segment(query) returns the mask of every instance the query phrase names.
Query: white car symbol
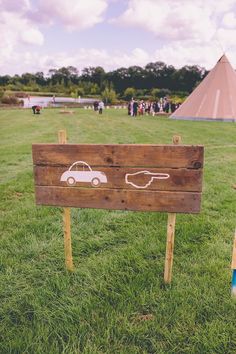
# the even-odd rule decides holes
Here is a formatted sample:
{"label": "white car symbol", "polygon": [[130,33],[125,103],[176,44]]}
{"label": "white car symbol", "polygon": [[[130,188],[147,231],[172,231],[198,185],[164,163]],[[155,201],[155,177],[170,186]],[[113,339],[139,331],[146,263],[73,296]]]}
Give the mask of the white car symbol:
{"label": "white car symbol", "polygon": [[[155,179],[167,179],[171,176],[169,174],[161,173],[156,173],[145,170],[146,171],[139,171],[135,173],[131,174],[126,174],[125,176],[125,180],[126,184],[129,184],[136,188],[144,189],[148,187]],[[143,174],[144,176],[148,176],[149,181],[146,183],[141,185],[140,183],[139,185],[132,182],[131,181],[132,176],[139,176]]]}
{"label": "white car symbol", "polygon": [[82,161],[75,161],[70,167],[70,168],[61,175],[60,181],[65,182],[70,186],[74,186],[77,182],[85,182],[90,183],[94,187],[98,187],[102,183],[107,183],[107,178],[104,172],[97,171],[93,171],[89,165],[86,162]]}

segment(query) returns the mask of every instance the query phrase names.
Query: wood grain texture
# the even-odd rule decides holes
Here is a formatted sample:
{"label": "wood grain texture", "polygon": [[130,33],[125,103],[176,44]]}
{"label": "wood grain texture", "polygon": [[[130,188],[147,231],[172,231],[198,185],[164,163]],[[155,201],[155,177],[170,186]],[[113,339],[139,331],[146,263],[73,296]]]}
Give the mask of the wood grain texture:
{"label": "wood grain texture", "polygon": [[126,166],[135,167],[178,168],[198,169],[203,167],[203,154],[204,150],[203,146],[171,145],[107,145],[85,144],[33,144],[33,161],[34,165],[67,166],[78,160],[86,161],[91,167],[98,166],[109,167],[113,166],[118,167]]}
{"label": "wood grain texture", "polygon": [[[71,217],[70,208],[63,208],[63,223],[64,241],[65,261],[66,269],[72,272],[74,268],[73,263],[72,251],[71,236]],[[60,130],[58,133],[58,140],[60,144],[66,144],[67,142],[67,134],[65,130]]]}
{"label": "wood grain texture", "polygon": [[201,193],[191,192],[144,191],[136,190],[106,189],[97,188],[91,189],[84,189],[73,187],[61,187],[35,186],[36,200],[36,204],[41,205],[45,205],[69,207],[90,208],[123,210],[146,211],[155,211],[187,213],[200,213]]}
{"label": "wood grain texture", "polygon": [[63,223],[64,241],[65,261],[65,263],[67,270],[72,271],[74,270],[73,260],[72,253],[71,234],[71,215],[70,208],[66,207],[67,208],[63,208]]}
{"label": "wood grain texture", "polygon": [[[190,191],[201,192],[202,188],[202,170],[184,169],[148,168],[148,171],[155,173],[162,173],[171,175],[168,179],[158,180],[154,180],[147,188],[147,190],[185,191]],[[59,181],[61,176],[70,166],[61,167],[55,166],[43,166],[39,165],[34,167],[35,184],[43,186],[62,186],[67,187],[67,183]],[[140,168],[121,168],[115,167],[111,168],[107,167],[103,167],[98,169],[106,174],[108,182],[104,187],[114,189],[128,189],[135,190],[135,187],[130,184],[126,184],[125,179],[126,173],[132,174],[138,171],[144,171]],[[130,180],[140,185],[147,183],[151,178],[142,174],[130,177]],[[90,184],[81,182],[76,184],[77,187],[82,187],[93,188]]]}
{"label": "wood grain texture", "polygon": [[167,230],[166,250],[165,262],[164,277],[164,281],[167,285],[171,283],[172,275],[173,261],[174,247],[175,229],[176,217],[176,213],[168,213]]}
{"label": "wood grain texture", "polygon": [[[175,229],[176,217],[176,213],[168,213],[167,230],[167,234],[166,253],[165,260],[164,277],[164,281],[167,285],[171,283],[172,275],[173,260],[174,254],[174,245]],[[174,145],[180,145],[182,141],[182,137],[179,135],[175,135],[172,137],[172,141]]]}

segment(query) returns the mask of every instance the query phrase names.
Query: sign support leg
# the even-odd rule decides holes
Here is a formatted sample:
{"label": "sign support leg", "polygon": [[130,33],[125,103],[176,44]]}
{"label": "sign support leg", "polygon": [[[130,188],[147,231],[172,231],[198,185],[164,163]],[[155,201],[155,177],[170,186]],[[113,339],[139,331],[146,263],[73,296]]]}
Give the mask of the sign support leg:
{"label": "sign support leg", "polygon": [[171,283],[172,275],[173,259],[174,247],[175,227],[176,217],[176,213],[168,213],[167,232],[166,250],[165,265],[164,277],[164,281],[167,285]]}
{"label": "sign support leg", "polygon": [[[164,281],[166,284],[170,284],[172,279],[172,269],[173,265],[174,249],[175,226],[176,220],[176,213],[168,213],[167,230],[166,252],[165,261],[164,277]],[[181,142],[181,136],[174,135],[172,139],[173,144],[177,145],[182,143]]]}
{"label": "sign support leg", "polygon": [[[73,263],[72,254],[71,235],[71,223],[70,208],[66,207],[68,208],[63,208],[63,222],[64,240],[65,260],[66,269],[72,272],[74,268]],[[67,143],[67,139],[66,132],[65,130],[60,130],[58,133],[58,139],[60,144],[65,144]]]}

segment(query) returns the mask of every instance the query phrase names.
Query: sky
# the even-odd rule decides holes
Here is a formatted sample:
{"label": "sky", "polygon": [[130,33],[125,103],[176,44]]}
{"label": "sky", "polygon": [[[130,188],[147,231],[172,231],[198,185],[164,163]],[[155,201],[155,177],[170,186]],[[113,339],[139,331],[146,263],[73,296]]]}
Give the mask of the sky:
{"label": "sky", "polygon": [[144,66],[150,62],[162,61],[177,68],[187,65],[199,65],[210,70],[224,52],[227,56],[233,67],[236,68],[236,0],[121,0],[0,0],[0,75],[10,74],[10,75],[42,71],[47,74],[49,69],[73,65],[81,72],[84,67],[95,66],[101,66],[107,71],[134,65]]}

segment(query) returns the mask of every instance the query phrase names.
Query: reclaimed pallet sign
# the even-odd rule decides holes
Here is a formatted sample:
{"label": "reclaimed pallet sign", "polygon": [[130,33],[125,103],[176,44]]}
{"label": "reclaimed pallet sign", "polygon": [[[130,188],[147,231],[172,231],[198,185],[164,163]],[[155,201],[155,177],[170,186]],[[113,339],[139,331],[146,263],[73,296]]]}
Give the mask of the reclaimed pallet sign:
{"label": "reclaimed pallet sign", "polygon": [[135,145],[51,144],[33,144],[33,156],[35,183],[36,203],[40,205],[63,206],[67,207],[90,208],[113,209],[141,211],[160,211],[182,213],[199,213],[201,201],[203,156],[203,146],[169,145]]}
{"label": "reclaimed pallet sign", "polygon": [[178,145],[178,140],[172,145],[143,145],[139,144],[131,145],[66,144],[66,131],[59,131],[59,144],[32,144],[32,150],[34,170],[36,205],[43,205],[64,207],[64,228],[66,263],[67,269],[72,270],[73,266],[70,233],[70,207],[141,211],[149,211],[168,212],[167,244],[164,280],[170,284],[173,259],[174,234],[176,213],[199,213],[201,204],[204,146]]}

